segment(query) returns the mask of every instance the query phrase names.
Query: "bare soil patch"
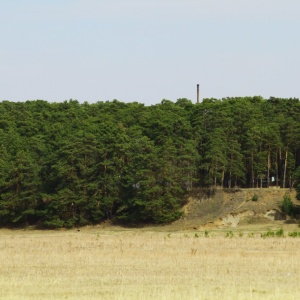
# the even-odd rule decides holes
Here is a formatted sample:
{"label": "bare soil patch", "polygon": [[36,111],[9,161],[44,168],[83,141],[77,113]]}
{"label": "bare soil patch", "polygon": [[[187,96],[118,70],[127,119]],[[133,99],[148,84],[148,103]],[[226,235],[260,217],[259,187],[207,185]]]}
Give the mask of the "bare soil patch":
{"label": "bare soil patch", "polygon": [[[300,202],[296,200],[296,194],[295,190],[274,188],[257,188],[253,189],[245,189],[229,190],[217,189],[207,194],[203,193],[199,193],[189,198],[188,204],[184,207],[185,217],[171,225],[175,228],[188,229],[194,228],[199,229],[206,227],[215,227],[219,228],[230,227],[236,227],[248,224],[271,224],[275,221],[280,221],[284,220],[292,222],[292,218],[283,214],[280,207],[283,200],[284,195],[288,193],[296,206],[299,206]],[[252,201],[255,194],[257,201]]]}

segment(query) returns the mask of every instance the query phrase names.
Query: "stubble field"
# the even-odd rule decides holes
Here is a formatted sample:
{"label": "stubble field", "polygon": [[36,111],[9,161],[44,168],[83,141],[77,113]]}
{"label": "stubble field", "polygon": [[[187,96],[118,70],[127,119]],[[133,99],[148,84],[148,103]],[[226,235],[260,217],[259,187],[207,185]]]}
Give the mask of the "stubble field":
{"label": "stubble field", "polygon": [[300,299],[300,238],[280,237],[262,238],[258,232],[250,232],[219,230],[207,232],[194,231],[184,231],[170,232],[166,231],[84,228],[79,231],[75,230],[64,231],[0,230],[0,299],[32,299],[202,299]]}

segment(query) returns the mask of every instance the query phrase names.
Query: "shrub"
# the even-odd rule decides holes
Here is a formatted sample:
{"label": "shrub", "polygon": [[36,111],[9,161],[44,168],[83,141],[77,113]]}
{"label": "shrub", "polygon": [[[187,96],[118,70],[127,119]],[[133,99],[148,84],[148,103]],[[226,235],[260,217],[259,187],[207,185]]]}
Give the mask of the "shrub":
{"label": "shrub", "polygon": [[282,212],[283,212],[289,215],[292,215],[294,211],[294,207],[292,201],[291,202],[291,197],[289,195],[285,195],[283,199],[282,205],[281,206]]}
{"label": "shrub", "polygon": [[257,200],[258,202],[258,195],[256,194],[255,193],[252,197],[252,201],[256,202]]}
{"label": "shrub", "polygon": [[261,237],[265,238],[268,237],[284,237],[284,232],[282,228],[276,231],[277,232],[271,231],[270,230],[265,233],[263,233],[262,232]]}
{"label": "shrub", "polygon": [[274,237],[275,236],[275,232],[274,231],[270,231],[270,229],[268,232],[260,234],[262,235],[260,236],[264,238],[267,237]]}
{"label": "shrub", "polygon": [[227,233],[226,231],[226,237],[232,238],[234,235],[232,231],[228,231]]}
{"label": "shrub", "polygon": [[293,237],[300,237],[300,232],[299,232],[293,231],[295,232],[290,232],[289,231],[288,236]]}
{"label": "shrub", "polygon": [[275,235],[278,237],[284,237],[284,232],[282,228],[280,229],[279,230],[275,232]]}
{"label": "shrub", "polygon": [[50,220],[43,222],[43,225],[47,228],[51,229],[62,228],[64,225],[64,221],[62,220],[58,217],[57,217]]}

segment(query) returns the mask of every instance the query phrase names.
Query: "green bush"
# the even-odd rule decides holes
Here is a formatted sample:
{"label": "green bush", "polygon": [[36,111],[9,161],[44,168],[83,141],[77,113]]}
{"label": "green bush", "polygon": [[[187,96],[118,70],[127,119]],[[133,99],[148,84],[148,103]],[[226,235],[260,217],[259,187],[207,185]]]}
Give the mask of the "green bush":
{"label": "green bush", "polygon": [[285,195],[283,199],[283,201],[281,207],[282,212],[283,212],[289,215],[292,215],[294,211],[294,206],[291,200],[291,197],[289,195]]}
{"label": "green bush", "polygon": [[256,202],[257,200],[258,202],[258,195],[256,194],[255,193],[252,197],[252,201]]}
{"label": "green bush", "polygon": [[233,236],[234,238],[234,235],[232,231],[228,231],[227,233],[226,231],[226,237],[232,238]]}
{"label": "green bush", "polygon": [[284,237],[284,232],[282,228],[276,231],[277,232],[271,231],[270,230],[265,233],[263,233],[262,232],[261,237],[265,238],[268,237]]}
{"label": "green bush", "polygon": [[293,231],[295,232],[289,232],[288,235],[290,237],[300,237],[300,232]]}
{"label": "green bush", "polygon": [[284,232],[282,228],[280,229],[279,230],[275,232],[275,235],[278,237],[284,237]]}
{"label": "green bush", "polygon": [[268,232],[260,234],[262,235],[260,236],[264,238],[267,237],[274,237],[275,236],[275,232],[274,231],[270,231],[270,229]]}

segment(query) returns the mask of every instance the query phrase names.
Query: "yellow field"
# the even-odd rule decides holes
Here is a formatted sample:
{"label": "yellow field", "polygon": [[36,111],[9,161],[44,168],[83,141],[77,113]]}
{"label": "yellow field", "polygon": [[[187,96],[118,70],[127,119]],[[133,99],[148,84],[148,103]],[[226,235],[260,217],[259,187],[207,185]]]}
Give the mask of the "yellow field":
{"label": "yellow field", "polygon": [[261,238],[259,234],[244,233],[241,237],[236,231],[233,238],[225,238],[226,230],[210,232],[208,237],[204,237],[204,232],[158,232],[142,230],[113,230],[94,228],[84,228],[79,232],[75,230],[65,231],[19,231],[0,230],[0,299],[127,299],[274,299],[300,299],[300,238],[283,237],[279,238]]}

